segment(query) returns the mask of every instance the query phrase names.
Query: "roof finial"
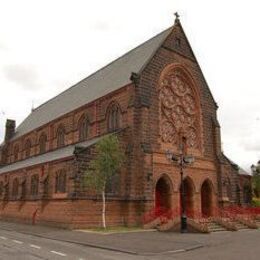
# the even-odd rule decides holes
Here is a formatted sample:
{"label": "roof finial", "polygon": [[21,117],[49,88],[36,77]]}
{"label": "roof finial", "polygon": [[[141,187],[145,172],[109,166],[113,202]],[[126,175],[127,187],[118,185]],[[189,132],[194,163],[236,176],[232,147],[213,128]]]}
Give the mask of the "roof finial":
{"label": "roof finial", "polygon": [[176,13],[175,11],[174,16],[175,14],[175,24],[179,23],[180,22],[180,18],[179,20],[180,16],[177,11]]}

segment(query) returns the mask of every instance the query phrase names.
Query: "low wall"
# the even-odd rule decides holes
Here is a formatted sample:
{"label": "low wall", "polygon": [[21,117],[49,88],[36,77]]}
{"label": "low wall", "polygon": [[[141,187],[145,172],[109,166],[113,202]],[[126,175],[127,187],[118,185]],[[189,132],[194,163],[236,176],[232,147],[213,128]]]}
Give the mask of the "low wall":
{"label": "low wall", "polygon": [[[0,201],[0,219],[7,221],[11,221],[34,224],[40,224],[66,228],[75,229],[91,227],[101,227],[102,223],[101,213],[102,213],[102,200],[94,200],[76,199],[72,200],[64,199],[59,199],[55,200],[22,201]],[[121,225],[128,226],[136,226],[142,224],[143,204],[139,201],[128,201],[112,200],[106,202],[106,218],[107,226],[117,226]]]}

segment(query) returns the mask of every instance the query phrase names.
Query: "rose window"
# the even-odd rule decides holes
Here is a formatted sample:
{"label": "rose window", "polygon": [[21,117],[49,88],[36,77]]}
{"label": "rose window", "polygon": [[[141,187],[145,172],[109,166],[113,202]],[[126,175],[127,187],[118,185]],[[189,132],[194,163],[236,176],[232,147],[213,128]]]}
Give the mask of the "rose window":
{"label": "rose window", "polygon": [[181,131],[187,139],[187,145],[190,147],[198,147],[198,130],[199,126],[198,121],[198,111],[193,90],[183,74],[179,71],[173,71],[175,72],[170,72],[164,76],[161,85],[160,94],[161,114],[162,118],[161,129],[161,136],[163,142],[176,144],[178,141],[178,135]]}

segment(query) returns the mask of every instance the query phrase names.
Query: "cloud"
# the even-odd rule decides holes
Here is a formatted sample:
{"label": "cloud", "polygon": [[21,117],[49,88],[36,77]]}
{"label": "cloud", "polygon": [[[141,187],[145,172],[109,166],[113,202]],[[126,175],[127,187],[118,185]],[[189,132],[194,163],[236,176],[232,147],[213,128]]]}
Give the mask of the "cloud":
{"label": "cloud", "polygon": [[3,73],[7,79],[8,80],[13,82],[17,84],[23,88],[29,90],[31,90],[39,88],[40,83],[38,79],[38,75],[36,71],[33,67],[28,65],[23,65],[15,64],[13,65],[8,65],[3,68]]}
{"label": "cloud", "polygon": [[4,52],[8,51],[8,48],[5,43],[1,42],[0,43],[0,51],[4,51]]}
{"label": "cloud", "polygon": [[98,21],[92,25],[92,29],[96,31],[96,30],[99,31],[108,31],[110,29],[109,24],[104,22]]}
{"label": "cloud", "polygon": [[251,142],[253,141],[246,143],[246,141],[243,145],[245,150],[250,151],[260,152],[260,142],[257,140],[254,141],[256,142]]}
{"label": "cloud", "polygon": [[2,43],[0,41],[0,48],[1,50],[6,48],[6,46]]}

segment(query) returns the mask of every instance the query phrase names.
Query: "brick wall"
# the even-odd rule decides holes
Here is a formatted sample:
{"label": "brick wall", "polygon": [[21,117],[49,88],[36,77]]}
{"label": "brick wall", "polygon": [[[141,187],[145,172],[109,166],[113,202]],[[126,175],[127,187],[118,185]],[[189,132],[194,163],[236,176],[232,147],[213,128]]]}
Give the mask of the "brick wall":
{"label": "brick wall", "polygon": [[0,149],[8,151],[3,153],[5,153],[7,163],[14,163],[14,147],[18,145],[19,149],[18,161],[26,158],[25,155],[25,142],[30,139],[31,143],[30,157],[39,154],[39,138],[44,132],[47,136],[46,152],[50,151],[57,148],[57,130],[60,125],[64,126],[65,130],[65,146],[79,142],[78,126],[78,122],[81,116],[84,114],[89,118],[90,124],[89,139],[98,136],[107,132],[107,110],[111,102],[116,102],[119,104],[121,112],[121,127],[124,128],[130,124],[127,112],[127,109],[129,101],[129,93],[131,91],[132,85],[126,86],[97,100],[65,115],[55,120],[16,139],[6,143],[5,147]]}
{"label": "brick wall", "polygon": [[[218,169],[218,164],[216,157],[220,150],[220,143],[217,126],[211,122],[217,122],[216,111],[217,107],[205,80],[203,76],[200,68],[194,56],[181,27],[176,25],[173,31],[159,49],[140,75],[135,78],[136,90],[135,96],[134,123],[134,152],[135,158],[134,163],[133,181],[137,194],[143,194],[149,205],[152,206],[149,200],[154,201],[155,185],[160,175],[167,174],[170,178],[175,188],[173,199],[173,205],[179,206],[179,189],[180,181],[179,169],[175,167],[165,160],[165,148],[177,151],[177,148],[170,144],[166,145],[161,142],[160,131],[159,86],[159,80],[161,75],[166,67],[171,64],[177,64],[184,67],[190,74],[199,97],[200,110],[201,134],[202,147],[200,151],[194,151],[190,150],[196,157],[196,164],[186,169],[185,170],[185,176],[189,176],[192,180],[196,188],[196,193],[194,196],[194,204],[196,209],[200,212],[201,202],[200,190],[203,182],[209,178],[214,188],[213,194],[214,208],[218,203],[218,187],[217,183]],[[176,39],[180,39],[180,45],[175,44]],[[148,181],[150,174],[153,177]],[[157,160],[154,159],[157,155]]]}

